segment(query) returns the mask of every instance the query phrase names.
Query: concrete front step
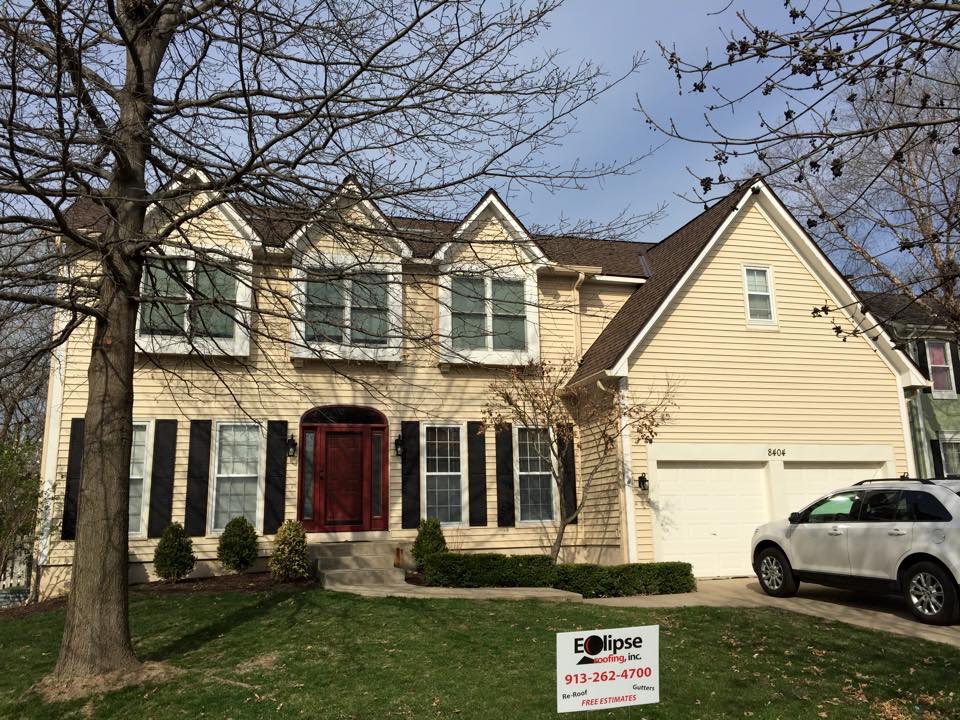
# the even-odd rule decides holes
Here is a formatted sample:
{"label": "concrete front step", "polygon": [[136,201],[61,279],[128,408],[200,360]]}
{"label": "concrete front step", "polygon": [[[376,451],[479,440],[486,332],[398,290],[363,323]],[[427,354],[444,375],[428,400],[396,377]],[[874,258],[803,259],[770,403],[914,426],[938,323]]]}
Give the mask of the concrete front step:
{"label": "concrete front step", "polygon": [[387,554],[323,556],[316,557],[317,568],[319,572],[334,570],[369,569],[394,569],[395,556],[391,553]]}
{"label": "concrete front step", "polygon": [[405,581],[405,571],[398,568],[385,568],[381,569],[367,568],[360,569],[343,569],[325,570],[320,572],[323,586],[328,589],[336,589],[342,586],[388,586],[403,585]]}
{"label": "concrete front step", "polygon": [[352,556],[383,556],[393,558],[396,549],[400,544],[395,542],[383,541],[363,541],[359,542],[340,542],[315,544],[309,545],[309,552],[315,558],[322,558]]}

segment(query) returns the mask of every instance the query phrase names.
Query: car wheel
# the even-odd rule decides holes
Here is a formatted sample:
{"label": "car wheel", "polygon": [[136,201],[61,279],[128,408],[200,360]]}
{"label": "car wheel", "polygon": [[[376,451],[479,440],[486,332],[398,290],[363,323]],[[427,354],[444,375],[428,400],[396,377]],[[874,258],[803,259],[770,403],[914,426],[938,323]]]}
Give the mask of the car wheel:
{"label": "car wheel", "polygon": [[950,624],[956,621],[958,610],[958,598],[956,585],[950,574],[934,562],[921,562],[910,567],[904,575],[903,586],[904,594],[911,611],[916,618],[922,622],[941,625]]}
{"label": "car wheel", "polygon": [[790,597],[797,593],[798,584],[785,554],[777,547],[769,547],[762,550],[757,557],[757,575],[761,586],[766,594],[777,597]]}

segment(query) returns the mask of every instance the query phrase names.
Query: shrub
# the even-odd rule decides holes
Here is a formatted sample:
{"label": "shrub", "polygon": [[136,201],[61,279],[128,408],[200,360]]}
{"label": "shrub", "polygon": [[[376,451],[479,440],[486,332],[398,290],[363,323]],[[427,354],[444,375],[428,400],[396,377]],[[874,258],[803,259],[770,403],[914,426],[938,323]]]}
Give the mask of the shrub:
{"label": "shrub", "polygon": [[424,580],[427,585],[451,587],[551,587],[578,593],[588,598],[692,592],[696,586],[690,563],[674,562],[606,566],[591,564],[570,564],[554,565],[549,556],[521,555],[439,553],[428,558],[424,564]]}
{"label": "shrub", "polygon": [[549,556],[531,555],[509,556],[498,554],[474,554],[440,553],[428,557],[424,564],[424,580],[427,585],[454,587],[551,587],[554,581],[555,566]]}
{"label": "shrub", "polygon": [[411,553],[416,563],[418,570],[422,570],[426,559],[434,554],[447,552],[447,546],[440,523],[436,518],[429,518],[420,521],[417,536],[412,548]]}
{"label": "shrub", "polygon": [[307,550],[306,535],[301,523],[294,520],[287,520],[280,527],[276,535],[274,552],[267,563],[274,578],[283,581],[291,581],[305,579],[311,576],[312,570]]}
{"label": "shrub", "polygon": [[161,579],[176,581],[182,579],[191,573],[196,563],[196,558],[192,550],[192,541],[180,523],[171,523],[164,530],[154,552],[154,567],[157,574]]}
{"label": "shrub", "polygon": [[240,516],[229,521],[220,536],[218,545],[217,556],[220,562],[226,569],[239,573],[250,567],[257,558],[256,531],[245,517]]}

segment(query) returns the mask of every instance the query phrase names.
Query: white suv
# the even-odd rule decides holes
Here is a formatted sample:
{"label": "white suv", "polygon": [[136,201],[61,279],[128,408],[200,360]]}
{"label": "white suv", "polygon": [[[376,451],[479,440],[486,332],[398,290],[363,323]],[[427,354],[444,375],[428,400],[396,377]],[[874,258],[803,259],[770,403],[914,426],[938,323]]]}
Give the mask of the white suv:
{"label": "white suv", "polygon": [[795,594],[800,581],[840,587],[902,593],[914,615],[923,623],[950,624],[958,618],[958,584],[960,573],[960,480],[921,480],[901,479],[864,481],[821,498],[787,519],[766,524],[756,529],[752,543],[752,565],[766,594],[784,598]]}

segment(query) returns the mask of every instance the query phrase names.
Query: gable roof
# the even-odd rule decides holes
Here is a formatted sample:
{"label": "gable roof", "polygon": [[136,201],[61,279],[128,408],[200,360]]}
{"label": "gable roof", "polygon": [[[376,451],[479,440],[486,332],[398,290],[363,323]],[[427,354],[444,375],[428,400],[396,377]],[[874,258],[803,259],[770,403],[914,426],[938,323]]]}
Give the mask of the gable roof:
{"label": "gable roof", "polygon": [[[551,235],[539,234],[531,236],[534,242],[549,260],[560,265],[601,267],[601,274],[642,280],[649,277],[650,269],[645,257],[655,245],[651,243],[608,239],[571,235]],[[388,216],[399,237],[411,248],[413,258],[429,261],[442,246],[454,240],[457,229],[462,225],[462,221],[439,219],[424,219],[399,216]],[[281,247],[304,225],[303,214],[280,207],[270,207],[233,200],[232,205],[258,236],[263,244],[272,247]],[[105,229],[108,218],[108,210],[93,199],[84,197],[76,200],[65,213],[68,220],[75,228],[96,232]]]}
{"label": "gable roof", "polygon": [[946,323],[940,318],[938,313],[928,307],[925,303],[931,304],[936,309],[939,305],[935,298],[927,297],[924,302],[897,292],[861,292],[860,296],[863,303],[880,322],[892,329],[899,325],[906,326],[912,329],[926,330],[946,328]]}
{"label": "gable roof", "polygon": [[578,368],[570,382],[575,384],[613,367],[698,257],[718,230],[738,207],[738,202],[744,195],[743,189],[737,189],[654,246],[646,255],[651,274],[645,284],[637,288],[607,325],[584,355]]}

